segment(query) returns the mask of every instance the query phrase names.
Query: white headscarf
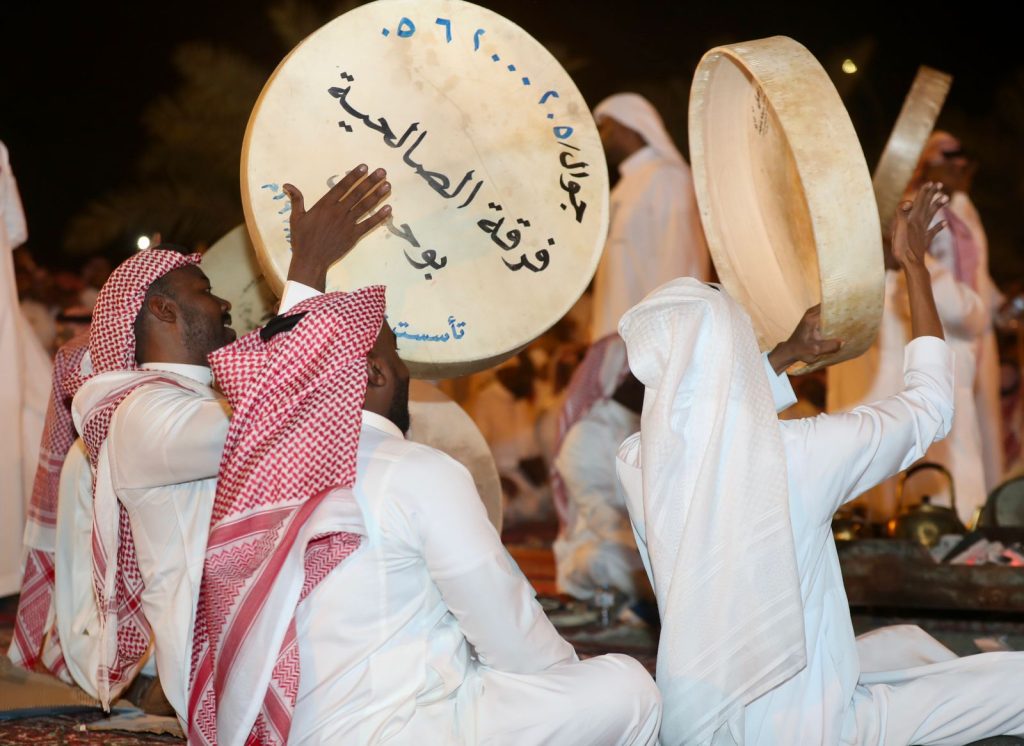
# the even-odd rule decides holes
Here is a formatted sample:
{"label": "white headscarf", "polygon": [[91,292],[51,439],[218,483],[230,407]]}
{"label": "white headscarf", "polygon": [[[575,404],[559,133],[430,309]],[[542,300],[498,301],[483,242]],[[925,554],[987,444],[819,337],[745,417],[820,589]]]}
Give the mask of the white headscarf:
{"label": "white headscarf", "polygon": [[[641,504],[652,578],[662,620],[656,678],[664,699],[662,744],[707,744],[725,724],[715,743],[742,740],[742,707],[799,672],[806,664],[802,606],[789,510],[785,456],[772,398],[749,317],[724,291],[687,277],[662,285],[624,315],[619,325],[633,373],[646,387],[640,434],[641,480],[627,480],[622,459],[630,440],[620,450],[620,467],[631,513]],[[642,483],[642,502],[635,499],[638,483]]]}
{"label": "white headscarf", "polygon": [[647,144],[663,158],[676,164],[688,168],[686,162],[667,131],[661,117],[655,107],[644,97],[636,93],[627,92],[613,95],[603,100],[594,110],[594,117],[599,123],[603,117],[609,117],[637,132],[643,137]]}

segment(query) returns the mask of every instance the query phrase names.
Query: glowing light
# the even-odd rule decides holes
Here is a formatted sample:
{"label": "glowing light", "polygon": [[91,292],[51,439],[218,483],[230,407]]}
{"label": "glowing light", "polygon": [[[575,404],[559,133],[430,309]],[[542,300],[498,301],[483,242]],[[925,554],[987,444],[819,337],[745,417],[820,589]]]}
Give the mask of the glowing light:
{"label": "glowing light", "polygon": [[853,60],[849,59],[845,59],[842,64],[842,69],[844,73],[848,74],[852,74],[856,73],[858,69],[856,65]]}
{"label": "glowing light", "polygon": [[151,244],[150,237],[143,235],[138,238],[136,243],[138,250],[145,250],[149,248]]}

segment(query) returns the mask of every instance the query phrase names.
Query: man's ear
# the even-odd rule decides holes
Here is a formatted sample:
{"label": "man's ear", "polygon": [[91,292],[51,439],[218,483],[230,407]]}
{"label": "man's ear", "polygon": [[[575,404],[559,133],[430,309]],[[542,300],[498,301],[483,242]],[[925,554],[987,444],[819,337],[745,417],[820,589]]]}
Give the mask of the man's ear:
{"label": "man's ear", "polygon": [[378,359],[371,354],[367,358],[368,385],[377,388],[385,386],[387,382],[387,378],[383,371],[383,367]]}
{"label": "man's ear", "polygon": [[145,307],[149,314],[159,321],[172,324],[176,323],[179,313],[179,309],[177,305],[173,300],[166,296],[155,294],[145,299]]}

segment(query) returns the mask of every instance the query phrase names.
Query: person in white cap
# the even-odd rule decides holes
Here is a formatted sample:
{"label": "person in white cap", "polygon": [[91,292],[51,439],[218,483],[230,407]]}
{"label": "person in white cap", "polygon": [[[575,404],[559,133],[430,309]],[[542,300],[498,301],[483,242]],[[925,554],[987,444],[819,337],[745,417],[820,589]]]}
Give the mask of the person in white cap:
{"label": "person in white cap", "polygon": [[912,338],[905,351],[904,390],[890,398],[837,415],[778,421],[748,315],[723,291],[686,278],[667,283],[626,314],[619,327],[633,372],[646,386],[640,433],[623,442],[617,464],[634,526],[663,620],[656,675],[664,704],[661,744],[962,744],[994,735],[1024,734],[1024,708],[1018,683],[1024,679],[1024,653],[989,653],[960,659],[916,627],[888,628],[855,640],[830,522],[835,509],[870,486],[908,466],[950,431],[954,398],[954,360],[937,314],[924,254],[940,223],[930,229],[934,215],[948,200],[935,185],[925,185],[909,212],[905,203],[898,216],[892,248],[905,273],[912,312]]}
{"label": "person in white cap", "polygon": [[699,217],[690,168],[674,144],[654,106],[637,93],[618,93],[602,101],[594,111],[609,167],[620,176],[611,193],[611,219],[604,252],[595,277],[591,339],[595,342],[615,332],[621,315],[660,284],[680,276],[709,280],[710,259]]}

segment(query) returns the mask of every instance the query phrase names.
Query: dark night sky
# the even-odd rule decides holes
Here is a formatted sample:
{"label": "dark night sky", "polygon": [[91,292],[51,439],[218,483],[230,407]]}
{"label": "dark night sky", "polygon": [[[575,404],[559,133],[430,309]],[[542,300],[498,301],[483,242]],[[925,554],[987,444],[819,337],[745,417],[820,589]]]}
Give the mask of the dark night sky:
{"label": "dark night sky", "polygon": [[[954,85],[946,106],[974,119],[988,117],[997,106],[996,91],[1016,78],[1024,87],[1024,65],[1019,27],[994,3],[961,4],[957,13],[929,11],[924,3],[805,3],[641,2],[608,3],[579,0],[485,0],[481,3],[515,21],[542,42],[563,44],[572,55],[590,62],[572,75],[591,105],[613,91],[644,84],[645,80],[675,78],[688,81],[702,52],[717,44],[784,33],[805,44],[837,80],[862,142],[869,166],[873,166],[919,64],[925,63],[954,74]],[[264,0],[230,2],[55,6],[6,3],[2,16],[0,95],[0,137],[8,146],[28,215],[33,253],[56,263],[68,221],[86,202],[130,179],[145,136],[139,120],[141,111],[160,94],[172,91],[178,82],[169,53],[184,41],[210,42],[240,52],[271,71],[286,51],[270,29]],[[662,107],[674,132],[682,135],[687,103],[682,96]],[[1006,163],[985,163],[980,177],[1020,183],[1021,174],[1005,173]],[[855,80],[844,80],[837,65],[849,55],[862,67]],[[326,13],[334,3],[311,2]],[[1013,207],[1013,219],[1020,210],[1018,190]],[[960,132],[969,145],[972,133]]]}

